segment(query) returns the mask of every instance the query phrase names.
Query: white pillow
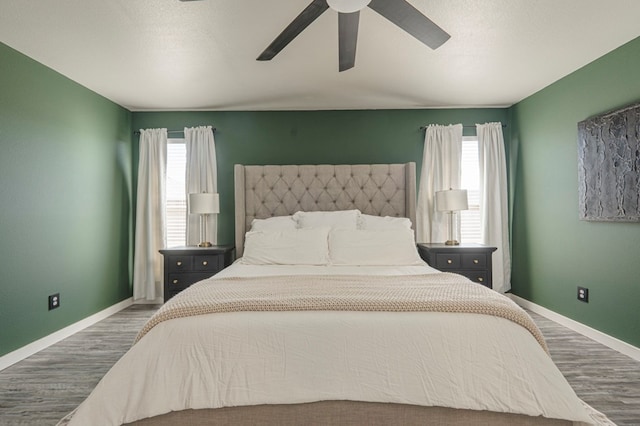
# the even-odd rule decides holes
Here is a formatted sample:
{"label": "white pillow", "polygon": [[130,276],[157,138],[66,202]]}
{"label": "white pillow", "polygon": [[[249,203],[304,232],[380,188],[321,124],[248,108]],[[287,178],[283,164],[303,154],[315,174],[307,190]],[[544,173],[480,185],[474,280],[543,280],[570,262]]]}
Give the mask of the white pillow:
{"label": "white pillow", "polygon": [[378,231],[372,230],[354,230],[334,229],[329,234],[329,248],[330,260],[333,265],[417,265],[424,264],[417,251],[413,230],[405,229],[382,230]]}
{"label": "white pillow", "polygon": [[277,216],[265,219],[253,219],[251,226],[251,231],[274,231],[289,230],[293,230],[297,228],[297,223],[293,219],[291,215],[287,216]]}
{"label": "white pillow", "polygon": [[297,212],[293,215],[293,219],[297,222],[298,228],[329,227],[333,229],[357,229],[360,215],[360,210],[343,210],[341,211],[329,211]]}
{"label": "white pillow", "polygon": [[380,230],[403,229],[411,229],[411,220],[403,217],[377,216],[361,214],[359,224],[359,229],[370,230]]}
{"label": "white pillow", "polygon": [[251,231],[246,233],[244,251],[241,263],[255,265],[276,264],[299,265],[327,265],[329,260],[328,251],[328,236],[329,228],[313,228],[309,229],[301,229],[274,231]]}

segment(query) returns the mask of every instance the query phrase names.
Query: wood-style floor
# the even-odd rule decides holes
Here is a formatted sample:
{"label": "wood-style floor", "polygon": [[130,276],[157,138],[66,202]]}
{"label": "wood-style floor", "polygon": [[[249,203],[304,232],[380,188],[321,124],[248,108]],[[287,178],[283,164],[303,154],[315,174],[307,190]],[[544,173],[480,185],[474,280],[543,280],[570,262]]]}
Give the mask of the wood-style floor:
{"label": "wood-style floor", "polygon": [[[134,305],[0,372],[0,425],[54,425],[83,401],[110,367],[115,363],[130,346],[138,330],[158,307],[149,305]],[[553,359],[580,397],[594,408],[602,412],[618,425],[640,425],[640,363],[536,314],[530,313],[547,339]]]}

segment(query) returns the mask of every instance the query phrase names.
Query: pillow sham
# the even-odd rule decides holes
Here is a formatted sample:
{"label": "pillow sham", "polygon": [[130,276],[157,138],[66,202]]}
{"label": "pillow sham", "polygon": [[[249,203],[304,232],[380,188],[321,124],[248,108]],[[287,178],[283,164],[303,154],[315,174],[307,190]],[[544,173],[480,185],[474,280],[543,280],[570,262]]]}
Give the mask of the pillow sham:
{"label": "pillow sham", "polygon": [[356,230],[334,229],[329,234],[329,254],[331,264],[336,265],[417,265],[424,264],[417,251],[413,229],[373,230]]}
{"label": "pillow sham", "polygon": [[411,229],[411,220],[405,217],[377,216],[361,214],[359,224],[359,229],[370,230],[379,230],[402,229]]}
{"label": "pillow sham", "polygon": [[253,219],[250,231],[274,231],[289,230],[293,230],[297,228],[297,223],[290,214],[289,216],[277,216],[269,218],[263,219]]}
{"label": "pillow sham", "polygon": [[251,231],[246,233],[244,251],[241,263],[256,265],[281,264],[286,265],[327,265],[329,260],[328,249],[328,238],[329,228],[312,228],[308,229],[300,229],[273,231]]}
{"label": "pillow sham", "polygon": [[309,212],[299,211],[294,214],[293,218],[297,223],[298,228],[330,227],[332,229],[357,229],[360,214],[360,210],[343,210],[341,211],[317,211]]}

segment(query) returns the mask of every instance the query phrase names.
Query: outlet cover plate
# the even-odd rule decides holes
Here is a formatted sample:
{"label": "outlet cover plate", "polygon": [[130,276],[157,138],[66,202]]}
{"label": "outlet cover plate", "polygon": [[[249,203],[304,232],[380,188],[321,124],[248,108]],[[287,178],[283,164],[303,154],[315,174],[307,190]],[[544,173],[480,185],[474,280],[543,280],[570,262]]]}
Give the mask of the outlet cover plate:
{"label": "outlet cover plate", "polygon": [[577,295],[577,299],[580,301],[587,303],[589,302],[589,292],[588,288],[582,287],[578,287]]}
{"label": "outlet cover plate", "polygon": [[50,295],[48,298],[48,304],[49,310],[55,309],[59,307],[60,305],[60,297],[59,293],[55,293],[57,294]]}

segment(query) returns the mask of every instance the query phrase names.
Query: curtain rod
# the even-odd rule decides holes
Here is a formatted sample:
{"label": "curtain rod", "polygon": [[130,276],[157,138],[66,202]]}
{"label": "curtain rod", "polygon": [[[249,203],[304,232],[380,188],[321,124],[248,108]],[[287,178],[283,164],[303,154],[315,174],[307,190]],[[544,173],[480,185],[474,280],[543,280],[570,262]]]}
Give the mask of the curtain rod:
{"label": "curtain rod", "polygon": [[[463,125],[463,128],[476,128],[476,125]],[[418,129],[422,130],[426,130],[428,126],[422,126]],[[502,128],[506,128],[508,126],[505,124],[501,124]]]}
{"label": "curtain rod", "polygon": [[[175,133],[182,133],[185,131],[183,130],[168,130],[167,132],[168,134]],[[140,135],[140,131],[134,131],[134,135]],[[215,133],[217,129],[214,126],[212,129],[213,134],[214,133]]]}

